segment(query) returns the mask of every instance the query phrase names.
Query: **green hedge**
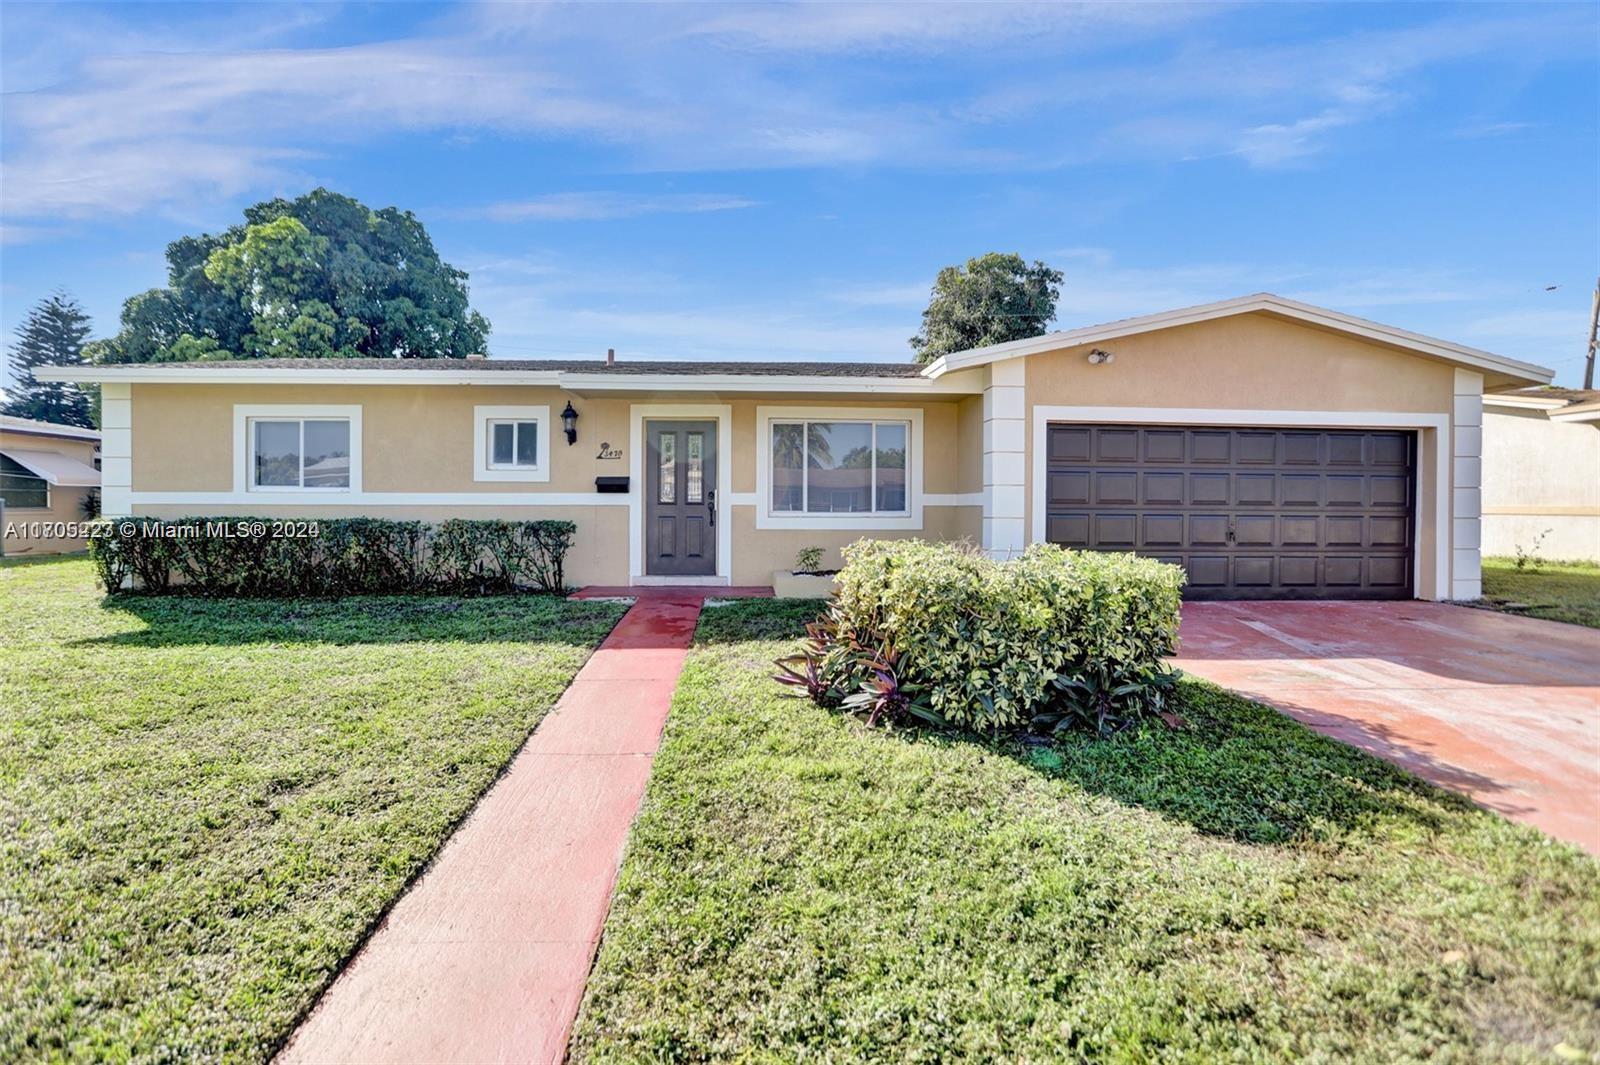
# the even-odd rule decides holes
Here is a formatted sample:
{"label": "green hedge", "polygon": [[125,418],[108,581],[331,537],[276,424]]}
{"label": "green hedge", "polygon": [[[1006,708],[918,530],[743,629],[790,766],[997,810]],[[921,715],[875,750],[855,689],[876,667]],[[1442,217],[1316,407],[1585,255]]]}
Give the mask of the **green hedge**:
{"label": "green hedge", "polygon": [[335,597],[349,595],[413,593],[498,594],[528,589],[552,593],[565,591],[564,558],[574,539],[577,526],[567,521],[450,520],[434,526],[419,522],[368,518],[296,519],[195,517],[174,519],[129,518],[97,522],[88,547],[104,588],[112,594],[189,594],[210,597]]}
{"label": "green hedge", "polygon": [[1175,648],[1183,574],[1180,568],[1131,555],[1069,551],[1047,545],[1032,546],[1016,559],[998,563],[962,545],[905,541],[862,541],[846,549],[830,620],[842,644],[887,648],[898,663],[901,683],[918,692],[935,713],[953,725],[988,731],[1026,726],[1058,701],[1064,683],[1087,678],[1111,688],[1141,684],[1161,669],[1161,659]]}

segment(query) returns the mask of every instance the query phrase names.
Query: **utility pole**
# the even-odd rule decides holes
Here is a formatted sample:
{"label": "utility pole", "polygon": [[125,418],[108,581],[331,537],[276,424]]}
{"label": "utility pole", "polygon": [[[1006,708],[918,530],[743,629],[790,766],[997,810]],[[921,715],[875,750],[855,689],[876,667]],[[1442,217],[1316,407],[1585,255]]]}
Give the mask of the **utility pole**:
{"label": "utility pole", "polygon": [[1591,321],[1588,341],[1583,388],[1589,390],[1594,389],[1594,378],[1597,348],[1597,333],[1600,333],[1600,280],[1597,281],[1591,307]]}

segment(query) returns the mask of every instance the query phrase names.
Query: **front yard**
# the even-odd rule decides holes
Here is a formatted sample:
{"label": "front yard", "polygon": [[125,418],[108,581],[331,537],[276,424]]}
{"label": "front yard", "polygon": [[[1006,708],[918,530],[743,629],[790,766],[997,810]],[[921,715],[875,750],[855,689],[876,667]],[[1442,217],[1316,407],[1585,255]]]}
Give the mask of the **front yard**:
{"label": "front yard", "polygon": [[86,559],[0,564],[0,1060],[261,1060],[275,1048],[366,933],[501,769],[622,611],[620,606],[536,598],[369,598],[338,602],[145,600],[103,605]]}
{"label": "front yard", "polygon": [[1600,628],[1600,563],[1578,562],[1535,562],[1518,571],[1513,560],[1504,558],[1485,558],[1482,562],[1484,605],[1501,611],[1596,628]]}
{"label": "front yard", "polygon": [[873,731],[779,692],[769,661],[788,648],[811,606],[753,603],[707,610],[677,694],[571,1047],[573,1060],[1284,1060],[1583,1060],[1600,1049],[1600,865],[1579,851],[1487,813],[1265,708],[1192,681],[1182,695],[1189,731],[1150,730],[1105,742],[1075,741],[1055,750]]}

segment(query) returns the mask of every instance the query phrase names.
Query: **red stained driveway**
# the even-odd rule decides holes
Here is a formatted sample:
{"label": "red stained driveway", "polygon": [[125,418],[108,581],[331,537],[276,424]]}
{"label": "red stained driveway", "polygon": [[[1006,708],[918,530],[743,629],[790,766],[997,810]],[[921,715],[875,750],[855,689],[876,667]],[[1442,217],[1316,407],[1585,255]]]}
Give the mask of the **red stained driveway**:
{"label": "red stained driveway", "polygon": [[1600,854],[1600,631],[1438,603],[1250,602],[1185,604],[1177,664],[1186,671],[1275,706],[1314,729],[1394,762],[1433,782],[1466,794],[1482,805]]}

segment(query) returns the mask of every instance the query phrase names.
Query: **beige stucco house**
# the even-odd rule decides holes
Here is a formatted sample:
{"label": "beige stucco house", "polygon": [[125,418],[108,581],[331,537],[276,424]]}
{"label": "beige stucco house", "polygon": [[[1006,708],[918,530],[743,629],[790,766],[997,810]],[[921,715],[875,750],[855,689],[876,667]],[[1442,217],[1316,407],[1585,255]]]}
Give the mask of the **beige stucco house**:
{"label": "beige stucco house", "polygon": [[84,508],[86,497],[98,490],[100,433],[89,429],[0,415],[0,503],[5,504],[0,526],[0,549],[7,556],[61,553],[83,550],[86,545],[79,528],[88,516]]}
{"label": "beige stucco house", "polygon": [[[40,376],[103,385],[104,503],[108,515],[373,515],[433,519],[462,515],[573,519],[580,530],[567,575],[578,584],[765,584],[809,544],[836,550],[860,537],[964,538],[1001,557],[1038,541],[1145,553],[1185,564],[1195,597],[1475,598],[1480,592],[1480,460],[1484,393],[1548,382],[1550,370],[1265,293],[949,355],[930,365],[389,360],[224,362],[52,369]],[[561,416],[577,416],[570,444]]]}
{"label": "beige stucco house", "polygon": [[1547,388],[1528,388],[1484,397],[1482,549],[1486,555],[1512,556],[1520,550],[1551,560],[1600,560],[1600,391]]}

